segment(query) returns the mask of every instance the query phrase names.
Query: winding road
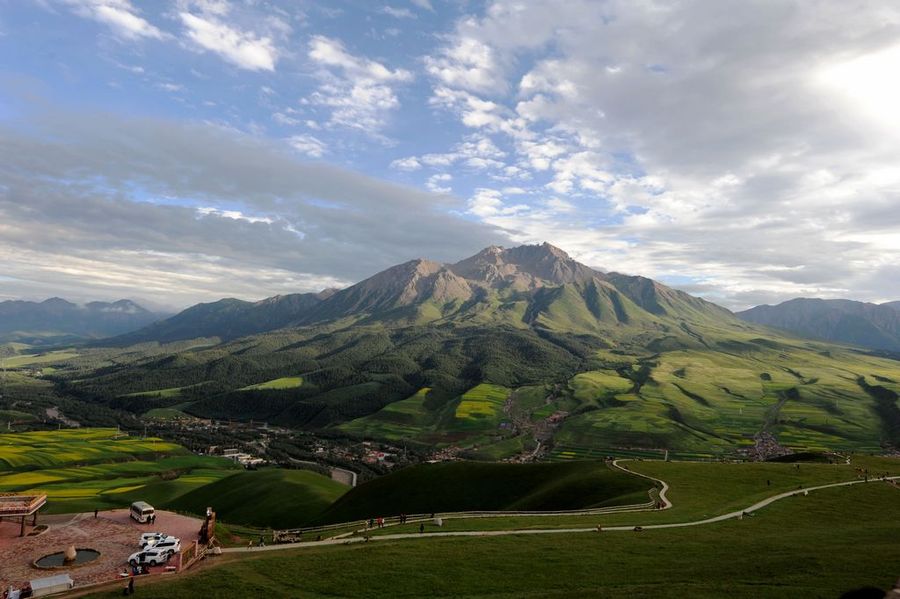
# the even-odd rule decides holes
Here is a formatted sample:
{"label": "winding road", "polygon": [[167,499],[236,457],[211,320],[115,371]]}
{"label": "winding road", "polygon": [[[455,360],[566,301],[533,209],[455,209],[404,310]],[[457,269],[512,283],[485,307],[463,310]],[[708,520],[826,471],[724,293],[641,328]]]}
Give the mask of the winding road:
{"label": "winding road", "polygon": [[[595,532],[599,529],[594,527],[469,531],[388,534],[371,536],[367,539],[363,537],[341,537],[316,541],[248,548],[244,547],[222,548],[222,553],[251,553],[328,545],[344,545],[353,543],[411,539],[424,539],[438,537],[480,537],[543,534],[561,534]],[[705,519],[675,523],[642,525],[641,530],[688,527],[710,524],[732,519],[740,519],[780,500],[799,495],[807,495],[818,490],[862,484],[878,484],[883,482],[900,480],[900,476],[892,476],[881,479],[856,480],[827,484],[780,493],[764,499],[745,508]],[[659,498],[667,509],[673,505],[666,496],[669,486],[664,481],[632,471],[619,465],[618,460],[612,463],[615,467],[661,484]],[[603,532],[612,531],[635,531],[635,526],[609,526],[602,528]]]}

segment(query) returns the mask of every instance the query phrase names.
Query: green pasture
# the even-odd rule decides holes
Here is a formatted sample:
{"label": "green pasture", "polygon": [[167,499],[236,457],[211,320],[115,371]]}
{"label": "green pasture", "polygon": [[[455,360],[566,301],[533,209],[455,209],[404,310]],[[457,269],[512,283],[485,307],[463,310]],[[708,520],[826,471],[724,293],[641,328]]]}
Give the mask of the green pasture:
{"label": "green pasture", "polygon": [[[632,532],[595,532],[467,538],[428,538],[433,526],[421,538],[229,556],[220,565],[190,576],[159,579],[157,588],[137,591],[172,597],[229,597],[246,594],[299,597],[552,597],[755,598],[838,597],[848,590],[865,586],[891,588],[897,573],[887,565],[900,560],[900,510],[899,491],[881,483],[825,490],[776,502],[751,517],[702,526]],[[117,597],[122,591],[117,587],[96,597]]]}
{"label": "green pasture", "polygon": [[646,502],[652,482],[612,469],[602,462],[582,462],[559,464],[514,464],[459,461],[412,466],[362,484],[351,490],[316,520],[323,523],[336,523],[382,516],[422,513],[482,510],[566,510]]}
{"label": "green pasture", "polygon": [[[445,520],[442,530],[457,531],[590,527],[598,524],[619,525],[658,524],[699,520],[739,510],[768,497],[783,492],[838,482],[861,480],[864,476],[859,470],[868,470],[873,484],[885,485],[875,481],[876,475],[887,472],[890,476],[900,475],[900,459],[853,455],[850,466],[842,462],[837,464],[803,463],[798,467],[792,463],[758,462],[735,463],[725,462],[665,462],[660,460],[626,461],[621,463],[632,471],[664,480],[670,487],[667,496],[674,506],[666,510],[592,516],[545,517],[541,516],[452,519]],[[392,532],[415,532],[418,526],[384,529],[386,535]]]}
{"label": "green pasture", "polygon": [[34,354],[22,354],[2,359],[5,368],[16,368],[32,366],[37,366],[69,360],[79,355],[76,351],[69,349],[58,350]]}
{"label": "green pasture", "polygon": [[304,526],[346,492],[350,488],[323,475],[306,470],[265,469],[265,470],[241,472],[197,488],[169,502],[168,506],[176,510],[199,514],[205,513],[206,507],[211,506],[215,509],[218,519],[224,522],[267,528],[292,528]]}
{"label": "green pasture", "polygon": [[240,389],[241,391],[252,390],[281,390],[301,387],[303,383],[303,378],[299,376],[293,377],[284,377],[252,385],[246,386]]}

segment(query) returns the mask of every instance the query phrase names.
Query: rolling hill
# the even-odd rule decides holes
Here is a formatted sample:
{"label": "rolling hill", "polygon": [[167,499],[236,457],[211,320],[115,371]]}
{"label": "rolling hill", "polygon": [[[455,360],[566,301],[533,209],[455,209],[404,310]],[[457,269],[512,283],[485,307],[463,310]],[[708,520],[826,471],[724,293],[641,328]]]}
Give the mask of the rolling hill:
{"label": "rolling hill", "polygon": [[[596,456],[610,449],[669,449],[704,456],[775,450],[781,446],[814,451],[824,448],[874,450],[900,443],[900,363],[847,347],[800,338],[739,319],[726,309],[643,277],[599,272],[575,261],[558,248],[546,244],[507,249],[491,247],[452,265],[420,259],[395,266],[346,289],[286,304],[277,298],[254,304],[225,302],[225,314],[199,329],[186,326],[181,333],[170,333],[177,324],[215,304],[196,307],[133,336],[142,345],[83,350],[53,374],[61,392],[115,408],[138,412],[175,406],[199,417],[253,419],[312,429],[337,429],[346,434],[393,439],[425,447],[456,446],[482,459],[499,459],[535,449],[537,440],[559,460]],[[194,333],[223,340],[166,342]],[[243,329],[242,314],[262,315],[250,329]],[[302,380],[300,385],[265,384],[280,379]]]}
{"label": "rolling hill", "polygon": [[575,462],[564,464],[496,464],[465,462],[450,462],[412,466],[365,483],[349,491],[316,519],[317,523],[335,523],[385,516],[478,510],[489,511],[537,511],[568,510],[646,502],[651,484],[646,480],[611,469],[602,462]]}
{"label": "rolling hill", "polygon": [[320,474],[305,470],[266,469],[267,470],[240,472],[196,489],[181,496],[169,503],[167,507],[196,514],[204,514],[208,506],[213,506],[220,521],[227,523],[276,528],[292,528],[306,525],[347,491],[347,487]]}
{"label": "rolling hill", "polygon": [[738,313],[738,317],[749,322],[780,328],[802,336],[884,350],[900,351],[900,302],[876,304],[845,300],[831,300],[798,298],[773,306],[763,305]]}

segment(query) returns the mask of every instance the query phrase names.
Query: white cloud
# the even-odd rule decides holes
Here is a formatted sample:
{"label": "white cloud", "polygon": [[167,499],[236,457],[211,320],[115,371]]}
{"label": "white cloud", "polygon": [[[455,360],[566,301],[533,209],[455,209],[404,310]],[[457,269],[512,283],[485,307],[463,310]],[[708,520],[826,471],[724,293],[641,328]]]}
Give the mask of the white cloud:
{"label": "white cloud", "polygon": [[506,92],[507,83],[498,64],[492,47],[473,38],[461,37],[442,49],[438,55],[425,57],[426,71],[443,85],[454,88],[459,88],[478,93],[495,94]]}
{"label": "white cloud", "polygon": [[407,171],[414,171],[421,168],[421,164],[416,157],[404,157],[406,158],[397,159],[391,162],[390,167],[395,169]]}
{"label": "white cloud", "polygon": [[272,217],[262,216],[249,216],[237,210],[224,210],[213,207],[197,207],[196,212],[202,216],[216,216],[224,218],[228,218],[234,220],[239,220],[251,223],[262,223],[271,224],[276,221]]}
{"label": "white cloud", "polygon": [[258,35],[250,31],[244,31],[220,20],[218,12],[196,14],[185,11],[179,13],[179,18],[184,26],[187,37],[200,48],[216,53],[229,62],[243,69],[255,71],[274,71],[279,53],[271,37]]}
{"label": "white cloud", "polygon": [[306,134],[298,134],[288,138],[289,144],[296,150],[312,158],[320,158],[327,153],[327,146],[320,140],[314,136]]}
{"label": "white cloud", "polygon": [[169,82],[164,82],[157,84],[157,88],[170,92],[176,92],[181,91],[184,89],[183,85],[178,84]]}
{"label": "white cloud", "polygon": [[392,168],[409,171],[418,170],[424,166],[433,167],[448,167],[454,165],[462,165],[473,170],[502,169],[507,166],[502,160],[507,154],[499,149],[490,137],[479,134],[473,134],[454,146],[451,151],[444,153],[430,153],[415,157],[408,157],[396,160],[391,163]]}
{"label": "white cloud", "polygon": [[[345,285],[418,254],[451,261],[504,239],[500,231],[458,216],[464,204],[453,197],[382,181],[325,163],[312,164],[289,151],[287,142],[273,142],[219,127],[160,119],[142,119],[106,113],[61,113],[47,110],[0,129],[0,251],[3,261],[4,294],[46,296],[61,294],[94,299],[134,295],[137,280],[143,297],[181,304],[230,296],[258,298],[279,293],[315,290],[328,285]],[[49,102],[35,102],[35,111]],[[440,187],[447,178],[434,180]]]}
{"label": "white cloud", "polygon": [[[540,177],[555,197],[523,210],[510,210],[505,193],[481,188],[470,200],[470,211],[485,221],[508,230],[516,241],[553,241],[592,264],[665,279],[674,274],[703,278],[702,292],[733,306],[798,293],[829,295],[848,293],[861,300],[900,296],[900,289],[891,279],[900,260],[900,186],[900,119],[895,107],[900,100],[896,72],[900,62],[900,7],[835,3],[812,6],[799,0],[774,3],[724,0],[718,3],[530,2],[490,1],[482,14],[462,16],[443,48],[425,61],[434,80],[432,105],[455,114],[464,127],[507,137],[517,156],[505,169],[507,187],[516,187],[524,177]],[[514,99],[503,93],[515,88]]]}
{"label": "white cloud", "polygon": [[434,9],[432,5],[430,0],[410,0],[412,4],[418,7],[429,11],[434,12]]}
{"label": "white cloud", "polygon": [[395,18],[404,19],[413,19],[417,17],[410,9],[406,8],[400,8],[389,6],[383,6],[379,12]]}
{"label": "white cloud", "polygon": [[452,193],[452,188],[446,185],[454,178],[450,174],[444,173],[436,174],[429,177],[426,183],[427,188],[431,191],[437,193]]}
{"label": "white cloud", "polygon": [[377,133],[386,123],[387,113],[399,107],[400,103],[393,86],[409,82],[413,79],[412,73],[404,69],[390,69],[379,62],[350,54],[339,40],[317,35],[310,41],[308,55],[311,61],[319,67],[320,84],[318,89],[308,97],[308,101],[331,109],[330,124],[357,129],[370,133]]}
{"label": "white cloud", "polygon": [[272,114],[272,119],[279,124],[291,126],[299,125],[302,121],[283,112],[276,112]]}
{"label": "white cloud", "polygon": [[142,38],[159,39],[164,39],[166,34],[141,16],[129,0],[63,0],[79,15],[108,25],[118,37],[133,40]]}

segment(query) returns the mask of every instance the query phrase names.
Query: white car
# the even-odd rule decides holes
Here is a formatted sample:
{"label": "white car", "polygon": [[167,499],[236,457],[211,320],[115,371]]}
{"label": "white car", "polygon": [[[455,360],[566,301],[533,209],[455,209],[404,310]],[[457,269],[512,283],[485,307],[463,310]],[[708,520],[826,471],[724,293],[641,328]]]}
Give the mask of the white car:
{"label": "white car", "polygon": [[169,536],[154,543],[148,543],[142,546],[142,549],[147,550],[162,551],[167,552],[169,556],[180,551],[180,540],[174,537]]}
{"label": "white car", "polygon": [[165,563],[169,558],[171,554],[165,550],[160,550],[153,548],[134,553],[128,558],[128,562],[131,566],[144,565],[156,566]]}
{"label": "white car", "polygon": [[155,543],[170,536],[166,534],[159,532],[149,532],[147,533],[142,533],[138,542],[141,547],[148,543]]}

